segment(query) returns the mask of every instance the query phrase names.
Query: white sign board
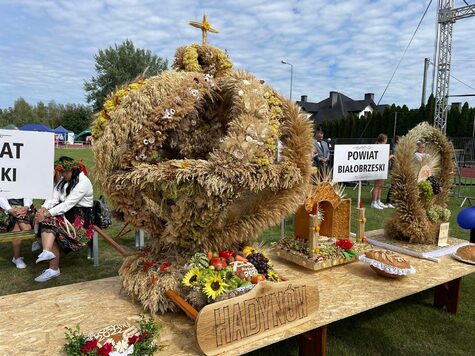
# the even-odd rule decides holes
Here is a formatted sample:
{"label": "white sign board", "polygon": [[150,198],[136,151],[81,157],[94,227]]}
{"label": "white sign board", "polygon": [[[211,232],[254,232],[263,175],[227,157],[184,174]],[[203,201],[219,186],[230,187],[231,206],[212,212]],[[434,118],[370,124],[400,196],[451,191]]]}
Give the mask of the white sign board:
{"label": "white sign board", "polygon": [[389,148],[389,144],[375,144],[373,145],[335,145],[333,171],[333,182],[339,182],[386,179],[388,174]]}
{"label": "white sign board", "polygon": [[47,199],[52,197],[53,193],[54,148],[54,133],[22,131],[16,130],[0,130],[0,196],[8,198],[28,198]]}

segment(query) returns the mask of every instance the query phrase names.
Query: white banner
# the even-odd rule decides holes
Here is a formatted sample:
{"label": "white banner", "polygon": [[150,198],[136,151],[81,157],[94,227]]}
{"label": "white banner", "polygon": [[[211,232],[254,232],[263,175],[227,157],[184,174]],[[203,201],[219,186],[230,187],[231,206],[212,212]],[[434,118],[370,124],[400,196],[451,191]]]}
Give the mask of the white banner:
{"label": "white banner", "polygon": [[52,197],[53,191],[54,147],[54,133],[22,131],[16,130],[0,130],[0,195],[7,198],[26,198],[47,199]]}
{"label": "white banner", "polygon": [[333,171],[333,181],[340,182],[386,179],[388,174],[389,148],[389,144],[374,144],[372,145],[335,145]]}

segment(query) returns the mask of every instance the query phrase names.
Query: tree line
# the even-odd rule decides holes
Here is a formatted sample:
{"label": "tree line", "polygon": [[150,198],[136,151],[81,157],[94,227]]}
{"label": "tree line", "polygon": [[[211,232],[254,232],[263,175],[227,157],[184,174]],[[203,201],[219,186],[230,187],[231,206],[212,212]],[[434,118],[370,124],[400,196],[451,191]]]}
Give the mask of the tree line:
{"label": "tree line", "polygon": [[13,106],[5,109],[0,109],[0,127],[12,124],[18,127],[28,123],[44,124],[52,128],[61,125],[68,130],[78,133],[90,127],[93,117],[93,113],[100,111],[104,102],[108,96],[120,87],[139,78],[146,78],[158,74],[162,71],[167,69],[167,60],[159,57],[149,50],[136,48],[131,40],[126,39],[122,44],[112,46],[104,50],[100,49],[94,57],[96,75],[91,77],[89,81],[85,80],[83,84],[86,100],[92,106],[79,104],[57,104],[54,100],[46,104],[41,101],[32,105],[21,97],[14,102]]}
{"label": "tree line", "polygon": [[89,127],[93,117],[93,111],[90,106],[78,104],[58,104],[54,101],[50,101],[47,105],[41,101],[33,105],[27,102],[24,98],[20,97],[14,102],[13,106],[5,109],[0,109],[0,128],[10,124],[20,127],[26,124],[33,123],[46,125],[51,128],[55,128],[61,125],[65,128],[76,133],[83,131]]}
{"label": "tree line", "polygon": [[[396,135],[402,136],[419,123],[426,121],[433,124],[435,105],[435,99],[432,94],[428,100],[427,104],[423,104],[417,109],[409,109],[406,105],[400,106],[393,105],[386,107],[384,111],[375,111],[363,117],[359,118],[354,114],[350,114],[338,120],[316,122],[316,128],[324,132],[326,137],[337,138],[372,138],[377,137],[379,133],[384,133],[391,137],[393,136],[395,122],[396,120]],[[472,136],[475,112],[475,108],[470,108],[467,102],[460,108],[453,104],[448,112],[447,127],[446,134],[450,137],[468,137]]]}

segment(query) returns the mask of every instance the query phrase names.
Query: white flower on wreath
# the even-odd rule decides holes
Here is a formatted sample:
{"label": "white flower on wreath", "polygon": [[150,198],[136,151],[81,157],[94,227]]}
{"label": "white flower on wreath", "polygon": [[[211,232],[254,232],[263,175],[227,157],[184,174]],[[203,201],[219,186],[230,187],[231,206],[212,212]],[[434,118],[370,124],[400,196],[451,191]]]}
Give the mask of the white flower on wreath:
{"label": "white flower on wreath", "polygon": [[164,115],[163,114],[162,119],[172,119],[174,114],[175,114],[175,110],[173,109],[166,109]]}
{"label": "white flower on wreath", "polygon": [[235,150],[232,154],[233,157],[239,160],[243,159],[244,157],[244,156],[243,152],[239,150]]}
{"label": "white flower on wreath", "polygon": [[[132,355],[134,351],[134,345],[132,344],[127,348],[122,351],[114,351],[109,353],[109,356],[123,356]],[[123,341],[119,342],[121,343],[124,342],[126,343],[124,339]]]}
{"label": "white flower on wreath", "polygon": [[213,80],[213,76],[209,74],[205,74],[204,77],[205,82],[208,82],[212,84]]}
{"label": "white flower on wreath", "polygon": [[191,95],[196,97],[197,95],[198,97],[198,90],[192,88],[188,88],[188,90]]}

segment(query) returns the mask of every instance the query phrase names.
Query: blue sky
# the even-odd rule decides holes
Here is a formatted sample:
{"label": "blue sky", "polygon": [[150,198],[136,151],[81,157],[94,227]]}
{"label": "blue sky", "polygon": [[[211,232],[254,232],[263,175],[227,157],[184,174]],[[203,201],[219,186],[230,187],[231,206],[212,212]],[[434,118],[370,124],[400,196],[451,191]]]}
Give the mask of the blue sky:
{"label": "blue sky", "polygon": [[[320,101],[327,97],[329,91],[339,91],[355,99],[362,99],[365,92],[374,92],[378,101],[428,2],[420,0],[348,1],[301,0],[295,1],[227,0],[205,1],[165,0],[158,1],[110,0],[74,0],[60,1],[38,0],[0,0],[0,108],[12,106],[15,99],[21,96],[31,103],[54,100],[59,103],[85,103],[83,81],[94,75],[94,54],[98,51],[130,38],[137,47],[146,48],[172,62],[175,50],[178,46],[201,41],[201,32],[187,25],[189,20],[201,20],[203,13],[207,13],[211,24],[222,33],[209,35],[210,43],[227,50],[236,67],[252,72],[286,96],[289,94],[290,82],[289,66],[279,63],[283,58],[294,65],[293,99],[307,94],[310,101]],[[436,0],[434,0],[428,13],[382,102],[402,104],[417,107],[420,102],[424,56],[432,59]],[[475,17],[458,21],[454,26],[453,59],[452,74],[475,88],[475,47],[473,43]],[[467,94],[475,91],[452,79],[450,90],[451,94]],[[463,1],[455,1],[456,6],[464,6]],[[468,102],[475,106],[475,97]]]}

